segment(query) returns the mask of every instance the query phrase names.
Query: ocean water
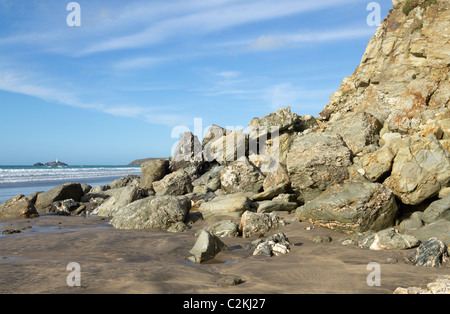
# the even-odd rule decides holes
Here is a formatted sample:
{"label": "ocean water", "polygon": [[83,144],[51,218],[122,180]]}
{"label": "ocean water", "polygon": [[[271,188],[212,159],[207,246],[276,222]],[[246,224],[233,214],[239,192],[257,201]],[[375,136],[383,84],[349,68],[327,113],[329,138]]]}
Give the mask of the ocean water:
{"label": "ocean water", "polygon": [[92,186],[107,184],[119,178],[129,175],[141,175],[141,166],[71,166],[65,167],[57,166],[49,167],[43,166],[39,167],[33,166],[0,166],[0,203],[20,194],[28,195],[38,191],[47,191],[55,187],[68,182],[85,183]]}

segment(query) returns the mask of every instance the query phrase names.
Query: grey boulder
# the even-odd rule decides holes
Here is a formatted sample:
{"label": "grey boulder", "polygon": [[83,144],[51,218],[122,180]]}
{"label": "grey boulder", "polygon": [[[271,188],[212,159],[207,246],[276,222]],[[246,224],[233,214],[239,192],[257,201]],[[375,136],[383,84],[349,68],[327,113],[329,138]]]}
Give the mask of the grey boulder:
{"label": "grey boulder", "polygon": [[167,230],[174,224],[184,221],[190,209],[191,205],[190,201],[187,197],[165,196],[151,196],[131,203],[125,207],[118,210],[111,221],[112,226],[118,229],[156,229]]}
{"label": "grey boulder", "polygon": [[378,183],[374,183],[362,181],[348,181],[342,184],[336,184],[331,186],[318,197],[302,206],[297,209],[297,214],[301,220],[305,220],[315,224],[324,226],[333,229],[351,233],[363,232],[371,230],[376,232],[392,226],[398,209],[394,195],[390,189]]}

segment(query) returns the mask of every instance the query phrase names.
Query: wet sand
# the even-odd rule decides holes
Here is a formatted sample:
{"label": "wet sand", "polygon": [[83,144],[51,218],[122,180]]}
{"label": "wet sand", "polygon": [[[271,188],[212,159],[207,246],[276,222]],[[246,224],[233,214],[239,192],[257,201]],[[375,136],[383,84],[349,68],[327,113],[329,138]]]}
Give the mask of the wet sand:
{"label": "wet sand", "polygon": [[[398,287],[424,287],[439,275],[448,274],[450,270],[449,262],[438,268],[419,267],[403,263],[401,258],[409,256],[414,249],[406,250],[372,251],[339,244],[347,235],[320,227],[310,230],[304,229],[311,224],[296,221],[273,232],[284,232],[292,244],[290,253],[277,257],[253,256],[251,251],[245,250],[245,246],[256,238],[222,238],[230,250],[218,254],[215,260],[199,265],[188,262],[189,252],[196,242],[195,231],[215,221],[197,221],[191,230],[184,233],[170,233],[161,231],[117,230],[110,226],[107,219],[99,217],[68,217],[45,215],[40,218],[0,222],[1,227],[23,228],[21,233],[0,236],[0,294],[86,294],[283,294],[391,294]],[[399,261],[395,264],[381,264],[381,286],[368,286],[366,279],[373,269],[367,270],[367,263],[380,261],[392,256]],[[81,267],[81,287],[69,287],[66,280],[70,272],[66,269],[69,262],[77,262]],[[238,276],[244,281],[236,286],[223,286],[218,283],[226,276]],[[328,243],[312,243],[315,235],[329,235],[333,240]]]}

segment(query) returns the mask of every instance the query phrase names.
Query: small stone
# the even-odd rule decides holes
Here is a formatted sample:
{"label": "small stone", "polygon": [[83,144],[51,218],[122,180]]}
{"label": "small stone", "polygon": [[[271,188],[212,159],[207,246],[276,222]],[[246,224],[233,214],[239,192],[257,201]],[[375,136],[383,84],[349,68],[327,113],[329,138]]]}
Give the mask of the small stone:
{"label": "small stone", "polygon": [[332,238],[328,236],[319,236],[321,235],[314,237],[312,241],[312,242],[317,243],[324,243],[331,242],[332,240]]}
{"label": "small stone", "polygon": [[223,286],[235,286],[240,284],[244,282],[243,281],[240,277],[234,276],[227,276],[222,278],[218,281],[218,285]]}

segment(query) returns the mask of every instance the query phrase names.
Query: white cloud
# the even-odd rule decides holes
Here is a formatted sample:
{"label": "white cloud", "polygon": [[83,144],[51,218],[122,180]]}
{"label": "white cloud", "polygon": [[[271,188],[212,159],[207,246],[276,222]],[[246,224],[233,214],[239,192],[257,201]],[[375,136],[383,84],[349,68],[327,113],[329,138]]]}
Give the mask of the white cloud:
{"label": "white cloud", "polygon": [[[262,0],[250,0],[248,1],[214,1],[212,5],[199,6],[198,1],[194,1],[197,5],[189,6],[190,1],[174,12],[167,8],[159,7],[163,13],[152,22],[149,18],[150,25],[144,29],[132,30],[126,35],[119,36],[105,41],[90,44],[83,50],[82,55],[114,50],[136,48],[158,44],[170,40],[174,37],[185,36],[197,36],[245,24],[280,18],[296,14],[342,5],[346,3],[356,2],[356,0],[325,0],[312,2],[303,0],[282,0],[278,1]],[[117,23],[123,24],[123,28],[128,28],[137,21],[124,18]],[[144,12],[149,10],[149,4],[140,3],[134,10],[140,10]]]}
{"label": "white cloud", "polygon": [[249,50],[256,51],[260,51],[271,50],[279,48],[285,45],[285,42],[280,38],[276,36],[268,34],[269,35],[263,35],[261,36],[250,45],[248,47]]}
{"label": "white cloud", "polygon": [[48,79],[44,79],[35,73],[30,73],[0,69],[0,90],[35,97],[51,103],[86,109],[95,110],[106,114],[123,117],[140,119],[149,123],[163,125],[173,126],[182,120],[179,114],[167,113],[163,111],[167,106],[163,107],[131,105],[122,105],[110,104],[106,105],[100,102],[84,102],[76,91],[68,91],[60,87],[49,87],[48,85],[56,85],[56,82]]}

